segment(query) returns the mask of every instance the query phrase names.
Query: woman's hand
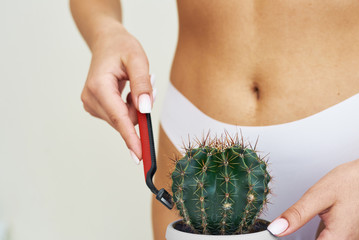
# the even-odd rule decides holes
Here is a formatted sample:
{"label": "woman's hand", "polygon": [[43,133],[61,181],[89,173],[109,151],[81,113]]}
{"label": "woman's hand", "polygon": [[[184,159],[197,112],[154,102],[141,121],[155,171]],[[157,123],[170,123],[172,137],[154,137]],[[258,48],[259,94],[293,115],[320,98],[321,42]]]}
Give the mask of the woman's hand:
{"label": "woman's hand", "polygon": [[[92,54],[92,59],[88,75],[81,97],[85,110],[93,116],[100,118],[106,121],[120,133],[130,151],[132,157],[137,164],[142,157],[140,140],[136,132],[134,127],[137,123],[136,109],[143,113],[150,113],[153,101],[153,91],[149,74],[149,64],[145,53],[139,42],[120,25],[117,25],[113,27],[109,27],[99,35],[91,46]],[[128,80],[129,80],[131,92],[126,96],[126,102],[121,98],[121,94]]]}
{"label": "woman's hand", "polygon": [[355,240],[359,239],[359,159],[336,167],[319,181],[302,196],[303,197],[268,226],[268,230],[280,237],[288,235],[296,231],[316,215],[319,214],[325,226],[325,228],[318,237],[318,240]]}

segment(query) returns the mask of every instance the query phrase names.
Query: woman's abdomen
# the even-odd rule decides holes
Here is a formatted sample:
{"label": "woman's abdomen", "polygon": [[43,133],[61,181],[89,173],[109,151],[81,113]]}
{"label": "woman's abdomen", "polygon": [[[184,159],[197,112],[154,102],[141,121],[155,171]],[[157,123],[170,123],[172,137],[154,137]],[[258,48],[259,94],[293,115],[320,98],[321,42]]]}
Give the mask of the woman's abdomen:
{"label": "woman's abdomen", "polygon": [[321,2],[309,5],[304,0],[300,3],[278,2],[274,5],[259,1],[213,1],[209,4],[185,0],[178,3],[180,30],[177,48],[171,71],[171,80],[174,86],[195,105],[210,117],[227,123],[252,126],[257,125],[270,125],[288,122],[303,118],[325,109],[359,92],[359,75],[357,64],[359,60],[359,25],[358,4],[348,2],[338,5],[328,2],[324,9]]}

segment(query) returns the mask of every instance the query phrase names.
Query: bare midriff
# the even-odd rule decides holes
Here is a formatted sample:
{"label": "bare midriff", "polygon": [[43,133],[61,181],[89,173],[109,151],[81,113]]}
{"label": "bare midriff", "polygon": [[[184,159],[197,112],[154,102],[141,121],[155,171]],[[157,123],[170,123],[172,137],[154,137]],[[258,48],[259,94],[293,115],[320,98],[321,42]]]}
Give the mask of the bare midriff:
{"label": "bare midriff", "polygon": [[240,125],[268,125],[284,123],[303,118],[325,109],[359,92],[359,2],[354,0],[348,1],[274,1],[250,0],[246,1],[230,0],[222,1],[216,0],[178,0],[179,24],[179,39],[171,74],[171,81],[177,89],[197,107],[210,117],[228,123]]}
{"label": "bare midriff", "polygon": [[[274,125],[293,121],[310,116],[334,105],[358,93],[359,89],[359,1],[351,0],[311,1],[307,0],[293,1],[233,0],[178,0],[179,26],[179,39],[171,73],[171,81],[178,90],[206,115],[222,122],[244,126]],[[158,170],[155,177],[155,183],[159,186],[169,186],[171,181],[168,175],[171,164],[169,159],[180,154],[160,127],[158,150]],[[180,217],[173,211],[168,211],[157,200],[153,200],[152,212],[154,239],[163,239],[167,225]]]}

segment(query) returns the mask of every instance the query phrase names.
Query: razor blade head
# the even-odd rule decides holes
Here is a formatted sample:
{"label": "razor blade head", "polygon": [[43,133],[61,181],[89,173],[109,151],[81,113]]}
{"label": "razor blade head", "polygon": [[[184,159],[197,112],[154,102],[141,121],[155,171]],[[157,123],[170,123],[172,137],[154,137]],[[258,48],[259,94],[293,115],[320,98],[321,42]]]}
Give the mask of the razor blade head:
{"label": "razor blade head", "polygon": [[174,205],[172,199],[172,197],[165,189],[161,188],[163,189],[159,190],[156,196],[156,199],[160,201],[163,204],[169,209],[172,209]]}

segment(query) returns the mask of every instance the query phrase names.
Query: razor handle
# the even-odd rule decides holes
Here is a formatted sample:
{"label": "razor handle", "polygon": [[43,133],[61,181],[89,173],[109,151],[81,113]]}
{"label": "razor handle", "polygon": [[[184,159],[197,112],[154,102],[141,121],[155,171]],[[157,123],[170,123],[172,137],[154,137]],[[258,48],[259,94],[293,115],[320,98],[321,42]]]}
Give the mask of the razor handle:
{"label": "razor handle", "polygon": [[140,136],[141,140],[142,154],[145,178],[147,186],[152,190],[156,195],[158,191],[154,192],[155,189],[152,182],[153,176],[157,169],[156,162],[156,157],[154,145],[153,134],[152,128],[151,117],[149,113],[143,114],[139,112],[137,112]]}
{"label": "razor handle", "polygon": [[144,172],[146,184],[152,192],[156,195],[156,199],[158,200],[169,209],[173,208],[172,196],[163,188],[159,190],[155,187],[153,181],[153,177],[157,169],[156,161],[156,157],[154,144],[153,133],[152,128],[151,117],[149,113],[144,114],[137,112],[138,121],[141,141],[142,155],[144,168]]}

